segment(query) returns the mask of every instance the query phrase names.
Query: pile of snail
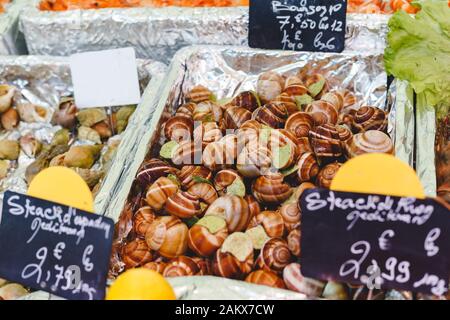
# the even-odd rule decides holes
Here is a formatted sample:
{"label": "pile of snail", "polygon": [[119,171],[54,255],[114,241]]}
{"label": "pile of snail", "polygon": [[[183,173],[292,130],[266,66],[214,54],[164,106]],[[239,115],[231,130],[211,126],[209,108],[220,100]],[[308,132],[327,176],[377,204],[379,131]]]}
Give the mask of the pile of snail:
{"label": "pile of snail", "polygon": [[348,90],[330,89],[325,78],[319,74],[286,77],[274,72],[266,72],[258,78],[256,91],[241,92],[233,98],[217,101],[211,91],[202,86],[193,87],[185,96],[185,103],[178,107],[175,114],[164,123],[161,134],[165,143],[150,150],[148,158],[140,167],[127,203],[116,226],[116,239],[113,251],[111,277],[129,268],[143,267],[154,270],[166,277],[201,275],[211,275],[242,280],[256,284],[289,289],[314,297],[340,298],[357,297],[381,297],[380,292],[366,292],[360,287],[350,289],[347,285],[331,282],[327,283],[303,277],[300,271],[301,214],[298,200],[304,190],[316,187],[328,188],[334,176],[345,160],[364,153],[375,152],[394,153],[393,143],[386,133],[388,114],[383,110],[369,106],[358,107],[357,97]]}
{"label": "pile of snail", "polygon": [[[108,166],[120,142],[120,133],[125,130],[129,118],[135,110],[135,106],[123,106],[109,113],[105,108],[94,108],[77,110],[73,98],[63,96],[57,110],[40,106],[29,102],[22,96],[18,88],[4,83],[0,87],[0,118],[2,138],[0,140],[0,179],[3,179],[18,166],[18,157],[23,156],[30,160],[25,172],[25,178],[28,183],[42,170],[50,166],[65,166],[73,169],[82,176],[92,190],[97,190]],[[45,124],[51,124],[56,131],[50,141],[40,141],[36,134],[37,128],[46,127]]]}

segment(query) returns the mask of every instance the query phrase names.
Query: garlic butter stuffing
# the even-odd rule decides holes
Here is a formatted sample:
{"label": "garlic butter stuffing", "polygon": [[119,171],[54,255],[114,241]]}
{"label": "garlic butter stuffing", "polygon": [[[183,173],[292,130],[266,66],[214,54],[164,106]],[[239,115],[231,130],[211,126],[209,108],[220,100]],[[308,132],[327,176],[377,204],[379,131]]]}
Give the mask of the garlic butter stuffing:
{"label": "garlic butter stuffing", "polygon": [[[28,184],[42,170],[50,166],[65,166],[73,169],[81,176],[94,191],[98,190],[100,183],[108,168],[120,142],[120,135],[126,128],[129,118],[135,110],[135,106],[125,106],[112,109],[102,108],[77,109],[72,97],[62,97],[59,106],[55,109],[34,104],[27,101],[21,94],[19,89],[11,85],[0,84],[0,119],[1,127],[0,150],[0,178],[4,179],[16,169],[21,166],[26,165],[24,178]],[[53,134],[49,137],[39,133],[43,127]]]}
{"label": "garlic butter stuffing", "polygon": [[316,186],[328,188],[332,179],[346,160],[361,154],[373,152],[394,153],[393,143],[386,133],[388,114],[379,108],[361,105],[354,93],[344,88],[333,88],[321,74],[308,74],[303,71],[294,76],[284,76],[275,72],[267,72],[260,75],[254,91],[241,92],[235,96],[216,101],[214,93],[200,84],[186,93],[184,103],[178,106],[176,112],[162,127],[163,144],[153,148],[139,170],[127,203],[117,225],[117,238],[114,244],[111,275],[114,276],[126,269],[140,267],[152,269],[167,277],[198,275],[210,275],[243,280],[251,283],[294,290],[312,296],[337,296],[347,298],[352,294],[364,295],[361,288],[350,289],[347,285],[323,282],[303,277],[296,262],[300,256],[300,209],[297,201],[303,191]]}

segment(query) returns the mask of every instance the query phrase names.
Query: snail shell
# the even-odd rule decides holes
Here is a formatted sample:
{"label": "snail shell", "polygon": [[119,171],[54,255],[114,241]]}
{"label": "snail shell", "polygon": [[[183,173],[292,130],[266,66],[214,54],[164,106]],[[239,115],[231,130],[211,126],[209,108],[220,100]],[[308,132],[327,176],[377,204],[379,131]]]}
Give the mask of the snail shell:
{"label": "snail shell", "polygon": [[180,171],[178,177],[183,188],[187,190],[188,189],[193,186],[197,182],[192,178],[197,177],[202,178],[208,180],[212,178],[212,174],[210,170],[208,168],[201,166],[195,166],[189,165],[187,166],[183,166]]}
{"label": "snail shell", "polygon": [[302,79],[300,77],[293,75],[295,76],[290,76],[286,78],[285,83],[285,88],[289,87],[291,85],[298,84],[302,85],[303,83]]}
{"label": "snail shell", "polygon": [[106,121],[102,121],[92,126],[91,128],[96,131],[99,135],[101,139],[107,139],[113,135],[110,125]]}
{"label": "snail shell", "polygon": [[192,119],[183,115],[177,115],[172,117],[167,121],[165,122],[164,127],[164,135],[167,140],[175,141],[179,143],[183,141],[186,141],[191,139],[194,129],[194,123]]}
{"label": "snail shell", "polygon": [[202,153],[201,146],[197,146],[196,143],[189,141],[184,141],[179,144],[174,152],[172,157],[172,161],[175,165],[179,166],[183,165],[200,164],[201,162],[201,157]]}
{"label": "snail shell", "polygon": [[370,130],[374,130],[385,131],[387,127],[388,119],[387,113],[379,108],[367,106],[363,106],[353,114],[352,129],[354,133],[356,133]]}
{"label": "snail shell", "polygon": [[294,203],[285,204],[281,206],[280,211],[280,215],[282,216],[286,230],[289,232],[300,226],[300,222],[301,214],[300,210],[298,206],[298,202],[294,202]]}
{"label": "snail shell", "polygon": [[150,226],[153,222],[155,219],[155,215],[151,208],[152,207],[144,206],[146,207],[141,207],[136,213],[133,218],[133,224],[134,230],[137,236],[141,238],[145,238],[145,235]]}
{"label": "snail shell", "polygon": [[340,92],[344,99],[343,107],[346,108],[354,106],[357,102],[357,99],[354,93],[346,89],[342,90]]}
{"label": "snail shell", "polygon": [[162,256],[169,259],[177,257],[184,254],[187,249],[188,227],[179,219],[172,216],[162,216],[156,218],[147,231],[145,238],[147,245],[153,250],[157,251]]}
{"label": "snail shell", "polygon": [[332,124],[336,124],[338,120],[338,113],[335,107],[330,103],[326,101],[319,100],[313,102],[309,105],[307,107],[305,111],[312,114],[314,121],[315,125],[319,126],[328,123]]}
{"label": "snail shell", "polygon": [[265,243],[256,262],[257,268],[278,273],[283,271],[283,270],[291,261],[292,256],[289,250],[288,245],[286,241],[280,238],[272,238]]}
{"label": "snail shell", "polygon": [[236,167],[239,173],[245,177],[253,178],[269,172],[269,170],[272,164],[272,153],[268,148],[256,143],[250,143],[242,150],[237,159],[237,163]]}
{"label": "snail shell", "polygon": [[326,80],[324,76],[318,73],[317,73],[307,77],[305,84],[308,88],[308,90],[311,96],[316,98],[320,97],[327,91],[328,87],[327,81]]}
{"label": "snail shell", "polygon": [[163,277],[168,277],[193,276],[200,272],[200,269],[196,262],[191,258],[186,256],[180,256],[167,263],[166,267],[164,268]]}
{"label": "snail shell", "polygon": [[210,204],[215,201],[218,197],[218,195],[216,191],[212,185],[208,183],[197,183],[193,185],[188,189],[189,193],[197,197],[205,203],[209,205]]}
{"label": "snail shell", "polygon": [[190,118],[194,117],[193,116],[193,113],[195,109],[197,103],[189,102],[180,106],[177,110],[175,115],[177,116],[180,115],[186,116]]}
{"label": "snail shell", "polygon": [[161,261],[155,262],[157,261],[151,261],[153,262],[149,262],[143,265],[142,267],[157,272],[162,275],[167,265],[167,263]]}
{"label": "snail shell", "polygon": [[188,192],[183,191],[179,191],[171,195],[167,200],[165,206],[165,211],[169,214],[178,217],[182,219],[186,219],[191,218],[201,213],[200,201],[197,196],[193,195]]}
{"label": "snail shell", "polygon": [[17,110],[19,114],[21,120],[28,123],[39,122],[47,122],[47,118],[49,114],[46,108],[29,103],[24,103],[26,104],[18,104],[17,106]]}
{"label": "snail shell", "polygon": [[292,189],[288,184],[283,182],[283,176],[277,173],[277,174],[264,175],[257,178],[253,184],[252,188],[254,197],[261,203],[280,203],[284,201],[289,198],[292,193]]}
{"label": "snail shell", "polygon": [[240,93],[232,100],[231,105],[244,108],[252,112],[257,108],[259,107],[259,102],[257,97],[255,93],[251,91],[246,91]]}
{"label": "snail shell", "polygon": [[278,96],[272,101],[271,102],[284,104],[283,105],[287,108],[286,109],[289,115],[291,115],[299,111],[299,107],[297,105],[296,101],[294,97],[286,93],[282,93],[282,94]]}
{"label": "snail shell", "polygon": [[245,230],[249,223],[251,217],[249,208],[247,202],[242,198],[238,196],[232,195],[227,195],[220,197],[211,204],[206,211],[205,216],[212,215],[218,216],[224,218],[227,223],[229,233]]}
{"label": "snail shell", "polygon": [[272,102],[264,105],[265,106],[260,107],[253,112],[252,117],[255,120],[272,128],[280,128],[284,127],[285,122],[288,117],[288,112],[284,104],[278,102],[276,103]]}
{"label": "snail shell", "polygon": [[204,166],[213,171],[218,170],[234,163],[234,150],[221,141],[208,144],[203,153],[202,158]]}
{"label": "snail shell", "polygon": [[98,132],[91,128],[83,126],[80,126],[78,129],[78,138],[81,140],[85,140],[93,142],[96,144],[100,144],[102,143],[101,138]]}
{"label": "snail shell", "polygon": [[313,153],[309,152],[306,152],[301,155],[297,163],[298,168],[297,172],[298,180],[301,182],[313,181],[316,177],[319,172],[319,167],[316,159]]}
{"label": "snail shell", "polygon": [[392,141],[388,135],[381,131],[374,130],[370,130],[365,132],[356,134],[353,137],[346,146],[347,157],[351,158],[367,153],[381,153],[394,154],[394,147]]}
{"label": "snail shell", "polygon": [[245,195],[244,200],[247,201],[250,213],[250,217],[253,217],[257,215],[261,212],[261,209],[259,204],[253,195]]}
{"label": "snail shell", "polygon": [[318,187],[330,189],[331,183],[333,179],[342,165],[343,164],[335,162],[337,163],[332,163],[327,165],[321,169],[317,177],[316,182]]}
{"label": "snail shell", "polygon": [[283,271],[283,279],[288,289],[299,292],[305,294],[310,297],[319,297],[322,293],[325,286],[325,283],[317,280],[303,277],[300,270],[300,264],[296,263],[290,263]]}
{"label": "snail shell", "polygon": [[206,258],[195,257],[191,257],[191,259],[195,261],[197,264],[200,270],[198,274],[199,275],[207,276],[208,275],[213,275],[212,264],[211,260],[210,260]]}
{"label": "snail shell", "polygon": [[[222,227],[221,225],[218,230],[211,231],[208,227],[200,223],[196,223],[189,231],[188,236],[188,245],[190,249],[200,256],[205,257],[211,256],[213,254],[221,247],[228,235],[228,231],[227,226],[224,220],[221,220],[224,222]],[[208,219],[207,217],[203,219]]]}
{"label": "snail shell", "polygon": [[301,248],[300,245],[300,239],[301,235],[300,230],[301,229],[297,228],[295,229],[294,229],[288,234],[287,239],[288,247],[292,254],[293,255],[297,257],[300,257]]}
{"label": "snail shell", "polygon": [[248,109],[241,107],[229,107],[225,110],[222,122],[223,126],[223,129],[236,129],[240,128],[243,123],[251,119],[252,115],[252,114]]}
{"label": "snail shell", "polygon": [[17,89],[13,86],[3,84],[1,85],[0,86],[0,113],[4,112],[11,107],[14,95]]}
{"label": "snail shell", "polygon": [[223,137],[221,129],[218,127],[217,123],[213,122],[203,122],[202,124],[196,127],[193,134],[194,136],[194,141],[196,144],[201,143],[203,149],[210,143],[218,141]]}
{"label": "snail shell", "polygon": [[121,257],[126,269],[133,268],[140,266],[152,260],[152,255],[150,249],[145,241],[137,238],[132,241],[128,243],[122,248]]}
{"label": "snail shell", "polygon": [[284,80],[282,76],[277,73],[269,71],[262,74],[258,78],[256,91],[258,96],[263,104],[267,103],[270,101],[274,100],[277,96],[281,94],[284,88]]}
{"label": "snail shell", "polygon": [[76,116],[77,112],[77,109],[74,103],[74,98],[63,98],[60,103],[59,108],[53,115],[52,122],[54,124],[62,126],[63,128],[70,129],[75,128],[77,120]]}
{"label": "snail shell", "polygon": [[279,212],[275,211],[262,211],[251,219],[247,229],[253,228],[261,225],[264,229],[267,235],[272,238],[281,238],[284,234],[285,229],[284,228],[284,222],[282,217]]}
{"label": "snail shell", "polygon": [[219,123],[221,121],[223,114],[222,108],[217,104],[211,101],[203,101],[205,102],[198,103],[195,108],[193,113],[193,117],[194,121],[211,122],[215,122]]}
{"label": "snail shell", "polygon": [[5,130],[10,131],[17,127],[19,123],[19,115],[16,109],[12,108],[10,108],[0,115],[1,119],[0,117],[1,124]]}
{"label": "snail shell", "polygon": [[264,270],[256,270],[249,274],[245,279],[245,281],[251,283],[261,285],[263,285],[276,288],[284,289],[285,287],[283,280],[276,274],[272,272]]}
{"label": "snail shell", "polygon": [[313,152],[313,150],[312,148],[308,137],[300,137],[302,138],[297,138],[298,143],[297,144],[299,154],[302,154],[306,152]]}
{"label": "snail shell", "polygon": [[342,156],[342,146],[339,134],[335,126],[330,124],[324,124],[326,125],[319,126],[310,131],[310,136],[311,144],[313,148],[314,152],[319,159],[328,158],[334,159]]}
{"label": "snail shell", "polygon": [[160,177],[150,186],[146,194],[146,201],[149,206],[154,210],[158,210],[162,209],[166,202],[168,198],[174,194],[178,191],[178,185],[173,182],[172,180],[165,177]]}
{"label": "snail shell", "polygon": [[220,171],[215,175],[214,182],[214,186],[217,191],[222,195],[226,194],[226,188],[230,186],[237,179],[242,179],[238,173],[235,170],[231,169],[225,169]]}
{"label": "snail shell", "polygon": [[186,95],[186,100],[190,102],[197,103],[210,100],[213,95],[211,91],[205,87],[200,85],[193,87]]}
{"label": "snail shell", "polygon": [[344,96],[338,91],[332,91],[325,93],[321,98],[321,100],[329,102],[332,106],[333,105],[338,113],[343,109],[344,105]]}
{"label": "snail shell", "polygon": [[91,127],[97,123],[101,122],[102,121],[107,120],[108,117],[105,110],[102,108],[91,108],[87,109],[83,109],[78,111],[76,115],[78,121],[82,126]]}
{"label": "snail shell", "polygon": [[301,96],[308,93],[308,88],[301,83],[289,83],[291,84],[287,84],[283,92],[291,96]]}
{"label": "snail shell", "polygon": [[41,152],[42,148],[42,144],[43,143],[39,142],[31,133],[21,137],[19,141],[20,145],[21,148],[28,157],[35,157]]}
{"label": "snail shell", "polygon": [[353,137],[353,135],[350,129],[348,129],[348,127],[343,125],[339,125],[335,127],[338,133],[343,146],[345,147],[345,146],[349,140]]}
{"label": "snail shell", "polygon": [[310,131],[314,126],[314,120],[312,116],[308,113],[304,112],[296,112],[290,116],[287,120],[285,125],[285,129],[291,132],[298,138],[304,137],[308,137]]}
{"label": "snail shell", "polygon": [[136,177],[136,179],[143,188],[145,188],[160,177],[165,176],[171,174],[175,175],[177,173],[177,169],[171,166],[164,161],[156,158],[153,158],[148,161],[143,163]]}

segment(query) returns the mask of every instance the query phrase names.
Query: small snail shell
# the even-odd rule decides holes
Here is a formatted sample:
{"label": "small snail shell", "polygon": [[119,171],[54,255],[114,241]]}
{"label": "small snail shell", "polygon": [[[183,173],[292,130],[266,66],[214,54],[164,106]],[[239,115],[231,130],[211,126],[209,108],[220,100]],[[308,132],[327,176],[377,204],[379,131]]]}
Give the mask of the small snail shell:
{"label": "small snail shell", "polygon": [[258,79],[256,91],[258,96],[263,104],[267,103],[271,101],[281,94],[284,88],[284,80],[282,76],[274,72],[268,72],[261,74]]}
{"label": "small snail shell", "polygon": [[314,118],[315,125],[319,126],[328,123],[332,124],[336,124],[338,120],[338,113],[336,109],[333,105],[326,101],[319,100],[313,102],[309,105],[307,107],[305,111],[312,114],[313,120]]}
{"label": "small snail shell", "polygon": [[33,158],[35,157],[41,152],[42,148],[42,143],[35,138],[33,134],[29,133],[30,134],[25,135],[20,138],[19,143],[21,148],[28,157],[32,157]]}
{"label": "small snail shell", "polygon": [[16,91],[16,87],[5,84],[1,84],[3,85],[0,85],[0,113],[4,112],[11,107],[14,95]]}
{"label": "small snail shell", "polygon": [[196,103],[190,102],[182,105],[178,108],[176,112],[176,116],[181,115],[183,115],[191,118],[193,117],[193,113],[196,105]]}
{"label": "small snail shell", "polygon": [[300,247],[300,239],[301,235],[300,230],[301,229],[297,228],[293,230],[288,234],[287,239],[288,247],[292,254],[293,255],[297,257],[300,257],[301,248]]}
{"label": "small snail shell", "polygon": [[302,79],[300,77],[293,75],[295,76],[290,76],[286,78],[285,83],[285,88],[289,87],[291,85],[298,84],[302,85],[303,83]]}
{"label": "small snail shell", "polygon": [[165,122],[164,129],[164,134],[167,140],[175,141],[179,143],[183,141],[190,140],[192,136],[194,128],[194,123],[192,119],[183,115],[177,115],[172,117],[167,121]]}
{"label": "small snail shell", "polygon": [[283,92],[286,93],[291,96],[300,96],[308,93],[308,89],[301,83],[291,83],[287,85],[286,86]]}
{"label": "small snail shell", "polygon": [[298,138],[305,137],[309,137],[309,132],[314,126],[314,120],[312,116],[308,113],[304,112],[296,112],[290,116],[287,120],[285,125],[285,129],[291,132]]}
{"label": "small snail shell", "polygon": [[147,245],[153,250],[157,251],[162,256],[170,259],[184,254],[187,249],[188,227],[179,219],[172,216],[161,216],[156,218],[147,231],[145,238]]}
{"label": "small snail shell", "polygon": [[216,174],[216,175],[214,179],[214,185],[215,189],[219,192],[220,196],[226,194],[226,188],[230,186],[236,179],[242,179],[238,173],[235,170],[231,169],[225,169],[220,171]]}
{"label": "small snail shell", "polygon": [[193,117],[194,121],[211,122],[220,122],[222,118],[223,114],[222,108],[217,104],[211,101],[203,101],[205,102],[198,103],[195,108],[193,113]]}
{"label": "small snail shell", "polygon": [[276,274],[270,271],[262,270],[256,270],[249,274],[245,279],[245,281],[251,283],[261,285],[263,285],[276,288],[284,289],[285,287],[283,280]]}
{"label": "small snail shell", "polygon": [[[211,256],[213,254],[221,247],[228,235],[228,231],[226,223],[222,218],[214,216],[208,216],[203,218],[190,229],[188,235],[188,245],[190,249],[200,256],[205,257]],[[216,225],[212,228],[207,226],[207,224],[201,221],[216,220],[215,223]]]}
{"label": "small snail shell", "polygon": [[329,189],[331,185],[332,180],[335,176],[342,165],[341,163],[332,163],[327,165],[321,169],[318,175],[316,180],[318,187],[325,188]]}
{"label": "small snail shell", "polygon": [[299,153],[300,154],[302,154],[306,152],[313,152],[313,150],[312,148],[308,137],[300,137],[302,138],[297,138],[298,143],[297,145]]}
{"label": "small snail shell", "polygon": [[177,169],[171,166],[164,161],[156,158],[154,158],[143,163],[136,176],[136,179],[143,188],[145,188],[152,183],[162,176],[166,176],[170,174],[177,174]]}
{"label": "small snail shell", "polygon": [[150,206],[144,206],[146,207],[141,207],[136,213],[133,218],[133,224],[134,230],[137,236],[141,238],[145,238],[145,235],[148,229],[153,222],[155,218],[155,215]]}
{"label": "small snail shell", "polygon": [[218,216],[224,218],[227,223],[229,233],[245,230],[249,222],[251,217],[249,208],[247,202],[242,198],[238,196],[232,195],[227,195],[220,197],[211,204],[206,211],[205,216],[212,215]]}
{"label": "small snail shell", "polygon": [[301,225],[300,224],[301,213],[299,209],[297,201],[293,203],[285,204],[281,205],[280,211],[280,215],[282,216],[286,230],[290,232]]}
{"label": "small snail shell", "polygon": [[305,84],[308,88],[308,90],[311,96],[316,98],[320,97],[327,91],[328,87],[327,81],[323,75],[317,73],[307,77]]}
{"label": "small snail shell", "polygon": [[301,155],[297,163],[298,168],[297,172],[298,180],[301,182],[313,181],[316,177],[319,171],[319,167],[316,159],[313,153],[309,152],[306,152]]}
{"label": "small snail shell", "polygon": [[340,92],[344,99],[343,107],[346,108],[354,106],[357,102],[357,98],[356,98],[355,94],[350,91],[346,89],[342,90]]}
{"label": "small snail shell", "polygon": [[339,134],[335,126],[330,124],[324,124],[326,125],[319,126],[310,131],[310,136],[311,144],[313,148],[314,152],[319,160],[323,158],[339,158],[342,154],[342,146]]}
{"label": "small snail shell", "polygon": [[330,300],[348,300],[349,296],[348,287],[344,284],[332,281],[328,281],[324,289],[322,294],[323,298]]}
{"label": "small snail shell", "polygon": [[146,201],[149,206],[155,210],[159,210],[162,209],[166,202],[169,197],[174,194],[178,191],[178,186],[171,180],[165,177],[160,177],[150,186],[146,194]]}
{"label": "small snail shell", "polygon": [[188,189],[197,183],[194,181],[193,177],[197,177],[202,178],[208,180],[212,178],[212,174],[210,170],[208,168],[201,166],[195,166],[189,165],[187,166],[183,166],[180,171],[178,177],[183,188],[187,190]]}
{"label": "small snail shell", "polygon": [[283,237],[285,229],[284,228],[284,222],[282,217],[279,212],[275,211],[262,211],[251,219],[247,229],[253,228],[260,225],[263,227],[267,235],[272,238],[279,238]]}
{"label": "small snail shell", "polygon": [[240,128],[243,123],[251,119],[252,115],[250,111],[245,108],[241,107],[229,107],[225,110],[222,122],[223,126],[223,129],[236,129]]}
{"label": "small snail shell", "polygon": [[[268,139],[268,146],[271,151],[272,157],[272,164],[278,169],[285,169],[291,167],[297,159],[299,154],[297,145],[298,143],[297,139],[291,132],[284,129],[271,129]],[[264,143],[261,140],[260,143]]]}
{"label": "small snail shell", "polygon": [[278,96],[272,101],[271,102],[284,104],[283,105],[287,108],[286,109],[289,115],[291,115],[299,111],[299,107],[297,105],[296,101],[294,97],[286,93],[282,93],[282,94]]}
{"label": "small snail shell", "polygon": [[255,120],[248,120],[241,125],[240,129],[244,130],[245,129],[251,129],[256,132],[258,132],[262,127],[261,123]]}
{"label": "small snail shell", "polygon": [[358,110],[354,113],[353,117],[352,128],[353,132],[356,133],[364,131],[373,130],[385,131],[387,127],[388,119],[387,113],[379,108],[367,106],[363,106]]}
{"label": "small snail shell", "polygon": [[288,112],[284,104],[277,102],[273,102],[263,105],[265,106],[260,107],[253,112],[252,117],[253,119],[258,121],[272,128],[280,128],[284,127],[285,122],[288,117]]}
{"label": "small snail shell", "polygon": [[134,239],[134,240],[126,244],[122,249],[121,253],[121,257],[126,269],[137,267],[142,265],[152,260],[152,255],[150,249],[145,241],[141,239]]}
{"label": "small snail shell", "polygon": [[195,184],[191,186],[188,190],[189,193],[197,197],[205,203],[209,205],[210,204],[215,201],[218,197],[218,195],[216,191],[212,185],[208,183],[195,183]]}
{"label": "small snail shell", "polygon": [[253,178],[269,172],[272,162],[272,153],[268,148],[256,143],[250,143],[242,150],[237,159],[237,163],[236,167],[239,173],[245,177]]}
{"label": "small snail shell", "polygon": [[343,109],[344,105],[344,96],[338,91],[332,91],[325,93],[321,98],[321,100],[326,101],[333,105],[338,113]]}
{"label": "small snail shell", "polygon": [[348,129],[348,127],[344,125],[339,125],[335,127],[338,133],[343,146],[345,147],[345,145],[353,136],[353,135],[350,129]]}
{"label": "small snail shell", "polygon": [[19,123],[19,115],[15,108],[10,108],[3,113],[2,113],[0,117],[0,121],[2,126],[5,130],[10,131],[17,127]]}
{"label": "small snail shell", "polygon": [[204,166],[213,171],[218,170],[234,163],[234,150],[221,141],[211,143],[207,145],[203,152],[202,159]]}
{"label": "small snail shell", "polygon": [[167,263],[161,261],[157,262],[155,261],[151,261],[153,262],[149,262],[143,265],[142,267],[148,269],[155,271],[162,275],[167,265]]}
{"label": "small snail shell", "polygon": [[179,144],[174,152],[172,157],[172,161],[175,165],[179,166],[183,165],[200,164],[201,162],[201,153],[202,155],[201,145],[197,146],[194,142],[188,141],[184,141]]}
{"label": "small snail shell", "polygon": [[98,123],[93,125],[92,128],[94,130],[98,133],[102,140],[103,139],[107,139],[113,135],[113,133],[110,126],[108,122],[104,121]]}
{"label": "small snail shell", "polygon": [[296,263],[290,263],[283,271],[283,279],[288,289],[302,293],[310,297],[319,297],[322,293],[325,286],[325,283],[317,280],[303,277],[300,270],[300,264]]}
{"label": "small snail shell", "polygon": [[200,270],[200,269],[196,262],[192,258],[185,256],[180,256],[175,258],[168,262],[164,269],[163,276],[166,277],[170,277],[191,276],[196,275]]}
{"label": "small snail shell", "polygon": [[260,269],[271,271],[278,273],[283,271],[283,268],[287,266],[291,261],[292,256],[289,250],[288,245],[286,241],[280,238],[272,238],[265,243],[256,262],[257,267]]}
{"label": "small snail shell", "polygon": [[201,213],[200,201],[197,196],[193,195],[188,192],[183,191],[179,191],[168,198],[165,205],[165,211],[169,214],[177,217],[182,219],[186,219],[191,218]]}
{"label": "small snail shell", "polygon": [[205,87],[200,85],[193,87],[186,95],[186,100],[190,101],[188,102],[199,103],[205,101],[210,100],[213,95],[211,91]]}
{"label": "small snail shell", "polygon": [[245,195],[244,200],[247,201],[250,213],[250,217],[253,217],[257,215],[261,212],[261,209],[259,204],[253,195]]}
{"label": "small snail shell", "polygon": [[259,107],[259,104],[258,99],[255,93],[251,91],[240,92],[232,101],[231,104],[232,105],[244,108],[252,112],[257,108]]}
{"label": "small snail shell", "polygon": [[191,257],[191,259],[195,261],[197,264],[200,270],[198,274],[199,275],[207,276],[208,275],[213,275],[212,264],[211,260],[210,260],[206,258],[195,257]]}
{"label": "small snail shell", "polygon": [[394,154],[394,147],[392,141],[388,135],[381,131],[374,130],[370,130],[365,132],[356,134],[353,137],[346,146],[346,150],[348,158],[352,158],[362,154],[369,153],[381,153]]}
{"label": "small snail shell", "polygon": [[28,123],[37,122],[47,122],[47,118],[49,114],[46,108],[29,103],[26,103],[22,104],[18,104],[16,108],[19,114],[21,120]]}
{"label": "small snail shell", "polygon": [[275,174],[264,175],[257,178],[253,184],[252,188],[254,197],[261,203],[280,203],[284,201],[289,198],[292,193],[292,189],[288,184],[283,182],[283,176],[277,173]]}
{"label": "small snail shell", "polygon": [[201,143],[203,149],[204,148],[210,143],[218,141],[223,137],[222,132],[217,123],[213,122],[203,122],[203,123],[195,128],[193,133],[194,137],[194,142],[197,143]]}

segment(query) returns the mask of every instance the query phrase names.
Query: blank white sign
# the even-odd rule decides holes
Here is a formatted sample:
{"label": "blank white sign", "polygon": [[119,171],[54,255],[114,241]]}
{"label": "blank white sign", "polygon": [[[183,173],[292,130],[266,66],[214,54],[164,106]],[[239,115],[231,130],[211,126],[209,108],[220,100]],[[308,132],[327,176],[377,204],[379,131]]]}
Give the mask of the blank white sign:
{"label": "blank white sign", "polygon": [[132,104],[138,104],[140,100],[140,93],[136,60],[134,48],[123,48],[93,52],[88,52],[75,54],[70,57],[70,63],[74,92],[75,102],[78,108],[117,106]]}

